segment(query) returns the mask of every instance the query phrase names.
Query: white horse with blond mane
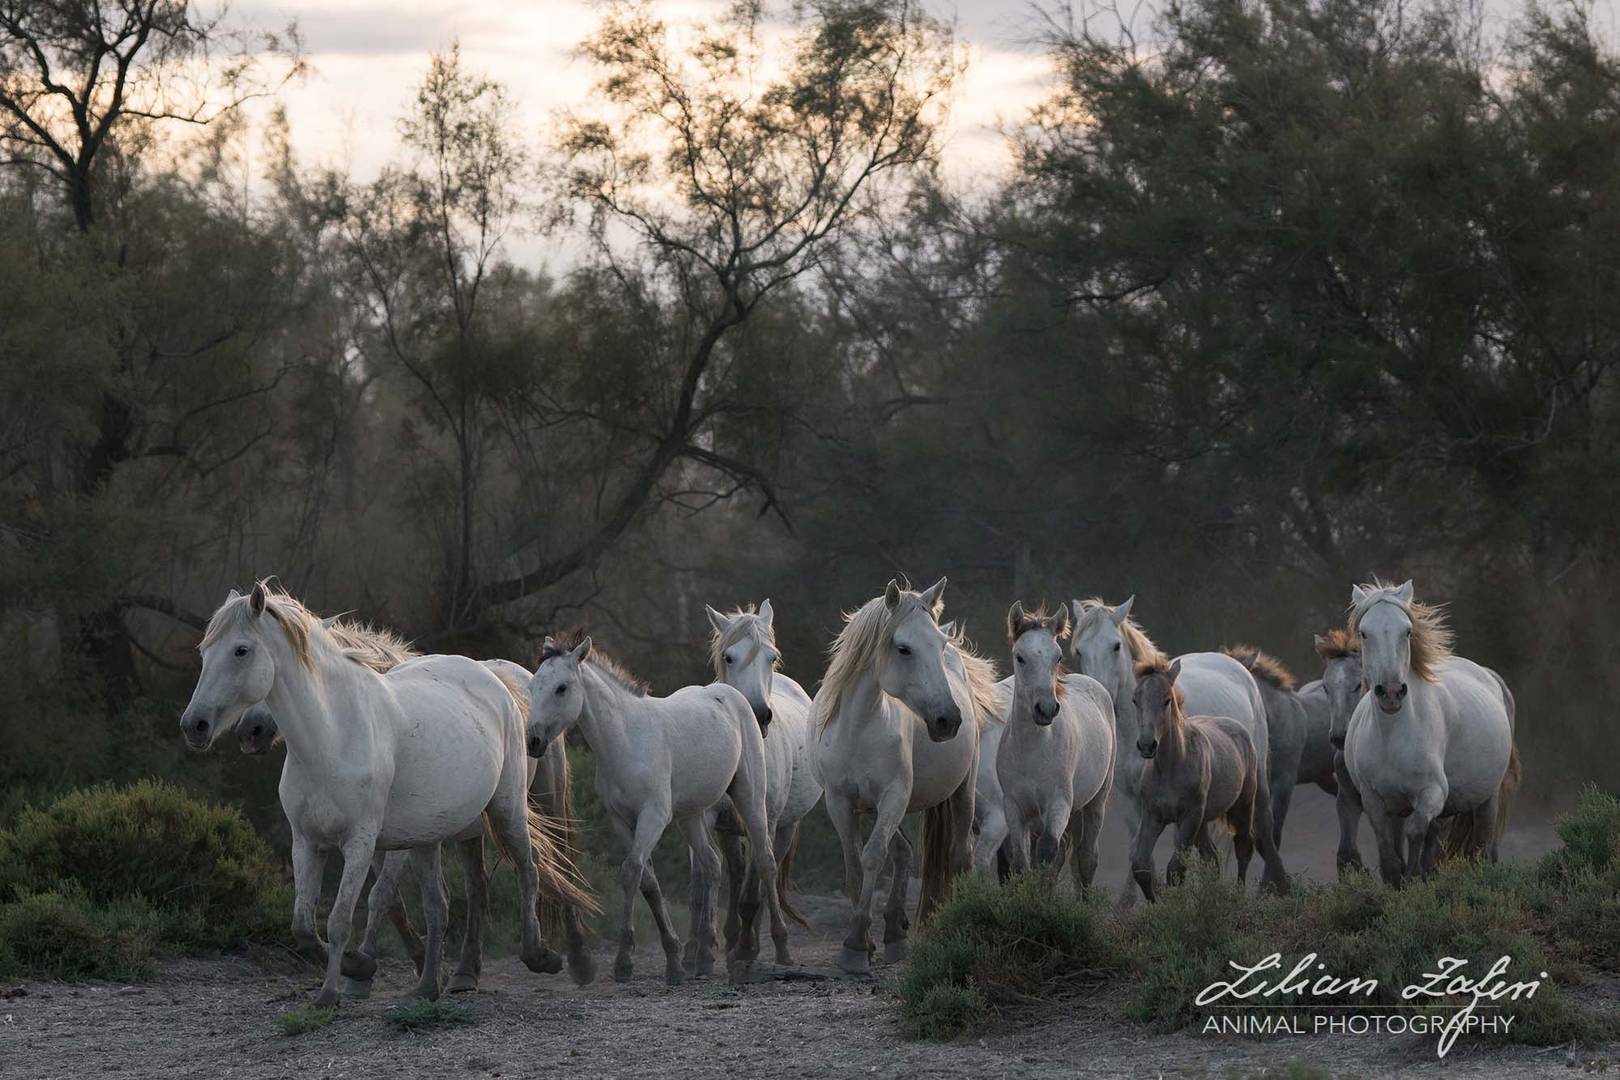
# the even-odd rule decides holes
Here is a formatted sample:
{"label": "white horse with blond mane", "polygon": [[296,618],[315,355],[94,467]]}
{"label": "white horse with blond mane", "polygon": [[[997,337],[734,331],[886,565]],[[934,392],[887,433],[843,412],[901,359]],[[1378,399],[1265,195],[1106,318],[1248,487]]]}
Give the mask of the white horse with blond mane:
{"label": "white horse with blond mane", "polygon": [[[776,888],[784,914],[803,924],[789,897],[792,862],[797,843],[799,823],[820,800],[822,792],[811,765],[809,718],[811,699],[798,682],[780,671],[781,655],[776,643],[773,606],[768,598],[755,609],[751,606],[726,613],[704,607],[712,629],[710,644],[711,663],[716,680],[740,690],[749,704],[764,736],[766,771],[766,815],[778,861]],[[728,952],[735,951],[742,922],[758,926],[754,916],[738,917],[739,910],[758,913],[760,881],[747,867],[734,815],[723,814],[719,835],[728,875],[728,908],[725,922]],[[774,943],[778,964],[792,964],[785,931]],[[692,879],[694,889],[700,881],[695,873]]]}
{"label": "white horse with blond mane", "polygon": [[[1167,665],[1169,660],[1130,616],[1135,596],[1114,607],[1097,598],[1073,601],[1075,624],[1070,646],[1081,672],[1099,681],[1110,694],[1114,707],[1116,751],[1116,786],[1130,835],[1135,836],[1139,826],[1138,796],[1146,761],[1136,748],[1140,724],[1134,699],[1139,664]],[[1258,802],[1254,810],[1254,827],[1272,833],[1269,775],[1270,747],[1265,706],[1254,677],[1242,663],[1218,651],[1182,654],[1177,682],[1187,714],[1231,718],[1248,730],[1260,763]],[[1128,899],[1135,891],[1128,875],[1124,894]]]}
{"label": "white horse with blond mane", "polygon": [[[478,662],[459,656],[422,656],[378,673],[298,601],[259,582],[248,597],[233,592],[211,618],[200,647],[203,670],[180,722],[188,744],[200,749],[234,727],[247,707],[267,703],[288,749],[279,791],[293,836],[294,936],[304,946],[326,950],[326,971],[316,1004],[336,1004],[341,974],[368,980],[375,971],[376,959],[347,949],[357,897],[378,850],[409,850],[421,880],[428,945],[417,994],[431,998],[439,993],[439,960],[447,914],[439,862],[440,842],[482,837],[486,822],[518,870],[522,896],[523,960],[533,971],[559,971],[561,959],[544,947],[535,909],[542,880],[553,894],[589,901],[573,881],[540,816],[528,806],[526,757],[520,700],[500,678]],[[315,916],[327,854],[334,849],[344,857],[343,873],[327,922],[329,945],[320,941]]]}
{"label": "white horse with blond mane", "polygon": [[[870,971],[869,931],[874,893],[885,862],[893,856],[895,883],[886,917],[885,956],[891,962],[904,957],[906,928],[904,900],[911,850],[899,828],[906,813],[924,812],[921,919],[948,896],[955,876],[971,868],[975,783],[980,727],[994,715],[994,668],[943,631],[937,621],[946,582],[943,578],[927,591],[914,593],[892,580],[883,593],[846,616],[846,626],[832,644],[829,668],[813,703],[814,759],[831,819],[841,841],[853,916],[839,956],[839,967],[852,974]],[[862,813],[876,816],[869,837],[861,844],[857,822]]]}
{"label": "white horse with blond mane", "polygon": [[[634,899],[638,888],[654,916],[666,957],[666,980],[672,985],[683,981],[681,947],[650,860],[654,846],[673,820],[686,835],[701,885],[694,885],[692,920],[698,943],[695,968],[699,975],[712,971],[714,959],[713,920],[708,904],[721,860],[710,838],[706,819],[716,805],[729,798],[748,836],[752,866],[763,882],[776,882],[776,861],[766,818],[766,772],[763,736],[743,693],[723,684],[686,687],[664,698],[648,696],[645,686],[600,652],[593,652],[591,639],[580,630],[559,638],[547,637],[528,691],[530,701],[529,744],[538,755],[577,724],[596,757],[596,788],[627,851],[620,877],[625,896],[614,977],[623,982],[633,975]],[[749,942],[757,942],[757,929],[744,926],[732,972],[734,980],[746,981],[755,957]],[[775,888],[764,889],[775,939],[787,934]]]}
{"label": "white horse with blond mane", "polygon": [[1503,680],[1494,671],[1452,653],[1450,632],[1439,609],[1415,601],[1411,580],[1397,587],[1380,582],[1353,587],[1348,630],[1359,641],[1365,694],[1356,706],[1344,740],[1345,766],[1377,838],[1382,876],[1391,885],[1427,872],[1441,855],[1441,819],[1458,818],[1461,854],[1483,854],[1494,861],[1507,817],[1509,797],[1520,779],[1514,738],[1515,704]]}

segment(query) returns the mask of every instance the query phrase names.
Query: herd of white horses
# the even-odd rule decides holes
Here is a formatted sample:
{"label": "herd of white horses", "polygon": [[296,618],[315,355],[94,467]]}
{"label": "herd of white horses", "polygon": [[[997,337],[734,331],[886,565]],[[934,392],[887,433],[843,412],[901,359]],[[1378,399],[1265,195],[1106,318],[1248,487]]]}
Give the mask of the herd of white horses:
{"label": "herd of white horses", "polygon": [[[180,725],[198,750],[231,731],[249,752],[286,742],[279,796],[292,831],[295,938],[327,958],[318,1004],[369,993],[381,926],[397,925],[419,966],[418,995],[437,997],[448,906],[440,865],[441,844],[456,842],[467,879],[467,933],[448,990],[476,989],[488,895],[485,834],[515,866],[521,886],[522,960],[532,971],[559,972],[565,961],[545,940],[564,942],[571,975],[583,984],[595,977],[584,923],[599,908],[572,865],[577,848],[565,735],[576,727],[594,755],[597,791],[624,848],[616,979],[632,975],[635,893],[648,903],[664,949],[667,981],[713,972],[717,953],[715,897],[725,864],[729,884],[724,946],[732,978],[745,981],[758,953],[758,909],[768,910],[777,962],[790,964],[788,873],[800,821],[822,799],[841,842],[853,912],[837,963],[849,974],[869,971],[874,894],[886,866],[893,880],[883,909],[885,959],[905,957],[913,852],[902,819],[923,814],[920,919],[945,899],[961,873],[1005,874],[1037,865],[1054,876],[1070,860],[1080,888],[1092,886],[1104,816],[1112,800],[1131,827],[1131,876],[1150,901],[1155,894],[1154,846],[1167,826],[1175,830],[1167,881],[1177,881],[1190,854],[1215,855],[1211,825],[1230,830],[1240,879],[1258,848],[1264,888],[1289,888],[1279,849],[1293,787],[1312,782],[1338,797],[1340,869],[1360,863],[1355,836],[1363,813],[1373,826],[1383,878],[1395,885],[1451,854],[1493,857],[1519,775],[1512,694],[1496,672],[1455,655],[1439,611],[1414,600],[1412,584],[1356,586],[1346,625],[1315,638],[1324,676],[1301,688],[1275,659],[1249,646],[1166,657],[1131,618],[1132,600],[1008,612],[1009,677],[975,654],[942,615],[945,580],[919,592],[895,583],[847,616],[815,697],[782,672],[771,602],[725,614],[708,607],[715,682],[656,697],[578,631],[545,639],[533,671],[510,661],[415,653],[393,634],[339,618],[320,619],[287,593],[261,583],[217,608],[200,643],[202,670]],[[692,943],[684,955],[650,859],[657,841],[673,822],[690,845]],[[408,861],[420,886],[426,940],[417,938],[399,900],[399,875]],[[326,859],[335,850],[343,869],[322,942],[315,921]],[[364,939],[350,942],[354,908],[373,873]]]}

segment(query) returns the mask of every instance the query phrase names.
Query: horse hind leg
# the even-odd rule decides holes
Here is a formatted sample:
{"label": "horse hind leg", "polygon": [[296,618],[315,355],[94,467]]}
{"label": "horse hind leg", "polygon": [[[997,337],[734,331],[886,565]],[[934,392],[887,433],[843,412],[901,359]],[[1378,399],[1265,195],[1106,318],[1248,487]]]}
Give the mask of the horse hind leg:
{"label": "horse hind leg", "polygon": [[1335,756],[1335,795],[1336,809],[1339,825],[1339,842],[1336,858],[1336,867],[1341,880],[1349,871],[1365,869],[1360,856],[1357,839],[1362,813],[1362,803],[1359,793],[1350,779],[1342,751],[1336,751]]}
{"label": "horse hind leg", "polygon": [[716,880],[720,873],[721,859],[712,842],[707,816],[699,814],[682,819],[680,825],[688,840],[692,878],[690,891],[692,938],[688,944],[686,970],[698,977],[707,977],[713,973],[715,957],[715,940],[713,910]]}
{"label": "horse hind leg", "polygon": [[[426,1000],[436,1000],[440,993],[440,971],[445,933],[448,920],[448,901],[443,880],[440,844],[434,843],[411,849],[410,858],[419,881],[425,926],[425,963],[413,994]],[[469,912],[469,929],[473,922],[472,912]]]}
{"label": "horse hind leg", "polygon": [[446,988],[449,993],[473,992],[477,990],[481,974],[481,951],[484,923],[487,917],[489,880],[484,861],[483,834],[481,830],[476,836],[459,842],[457,846],[462,862],[466,884],[466,923],[461,956]]}
{"label": "horse hind leg", "polygon": [[666,957],[666,983],[671,986],[679,985],[683,981],[684,973],[681,957],[681,943],[673,928],[673,924],[658,880],[649,859],[645,864],[640,884],[640,891],[652,914]]}
{"label": "horse hind leg", "polygon": [[535,849],[530,830],[527,778],[521,765],[514,766],[510,760],[496,795],[486,810],[487,821],[496,839],[510,858],[519,880],[522,939],[520,954],[524,964],[533,972],[547,974],[562,970],[562,958],[546,946],[541,932],[538,915],[538,874]]}
{"label": "horse hind leg", "polygon": [[[797,911],[788,906],[789,902],[787,898],[789,882],[791,875],[791,861],[797,840],[798,823],[780,823],[773,838],[773,851],[778,853],[778,899],[784,906],[784,912],[804,926],[804,921]],[[780,937],[773,936],[777,965],[789,966],[794,963],[789,947],[785,926]]]}
{"label": "horse hind leg", "polygon": [[884,958],[887,963],[897,963],[907,958],[908,951],[907,934],[910,924],[907,914],[907,905],[914,850],[902,827],[897,828],[890,846],[893,875],[885,909]]}
{"label": "horse hind leg", "polygon": [[1099,863],[1100,838],[1104,823],[1109,794],[1106,788],[1076,814],[1071,816],[1069,830],[1073,837],[1073,869],[1077,890],[1085,890],[1092,886]]}

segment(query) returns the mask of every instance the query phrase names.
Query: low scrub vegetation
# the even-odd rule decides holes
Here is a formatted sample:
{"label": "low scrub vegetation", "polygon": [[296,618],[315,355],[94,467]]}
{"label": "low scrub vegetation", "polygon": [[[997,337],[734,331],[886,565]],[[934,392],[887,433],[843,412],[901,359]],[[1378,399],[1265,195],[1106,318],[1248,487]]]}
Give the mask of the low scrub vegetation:
{"label": "low scrub vegetation", "polygon": [[276,1024],[284,1035],[297,1036],[328,1026],[338,1017],[338,1011],[335,1007],[309,1005],[283,1011],[276,1016]]}
{"label": "low scrub vegetation", "polygon": [[408,1031],[437,1027],[464,1025],[475,1023],[475,1017],[470,1008],[459,1004],[440,1000],[436,1001],[419,1001],[392,1007],[386,1014],[387,1021],[398,1029]]}
{"label": "low scrub vegetation", "polygon": [[1430,878],[1393,891],[1364,873],[1330,885],[1302,885],[1290,895],[1250,897],[1211,866],[1199,866],[1157,903],[1112,915],[1093,898],[1072,899],[1030,876],[1000,889],[981,881],[967,882],[918,938],[914,961],[896,985],[905,1023],[919,1037],[949,1038],[974,1029],[1015,1002],[1059,996],[1064,988],[1104,980],[1128,1017],[1161,1028],[1178,1029],[1204,1013],[1193,1001],[1204,986],[1236,976],[1228,962],[1257,963],[1274,952],[1284,957],[1284,969],[1263,977],[1275,983],[1305,954],[1315,952],[1327,974],[1376,980],[1376,989],[1337,994],[1276,995],[1267,1004],[1411,1005],[1400,992],[1435,972],[1444,956],[1468,961],[1459,972],[1478,979],[1503,955],[1513,959],[1503,981],[1544,979],[1532,997],[1502,1004],[1517,1020],[1502,1038],[1543,1045],[1620,1034],[1620,1021],[1582,1007],[1569,992],[1591,966],[1612,966],[1620,950],[1620,799],[1590,791],[1558,827],[1565,845],[1533,866],[1511,866],[1471,861],[1445,864]]}
{"label": "low scrub vegetation", "polygon": [[289,893],[270,850],[237,811],[204,802],[163,783],[144,781],[124,787],[98,787],[70,792],[45,806],[24,808],[0,835],[0,972],[16,977],[137,979],[151,974],[159,950],[217,950],[279,932],[288,924]]}

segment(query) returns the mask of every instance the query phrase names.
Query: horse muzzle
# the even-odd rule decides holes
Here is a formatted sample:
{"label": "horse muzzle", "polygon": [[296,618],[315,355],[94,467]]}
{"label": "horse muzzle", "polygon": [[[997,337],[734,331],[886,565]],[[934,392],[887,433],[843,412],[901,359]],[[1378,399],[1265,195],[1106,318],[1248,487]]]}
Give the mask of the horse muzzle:
{"label": "horse muzzle", "polygon": [[537,734],[528,734],[526,748],[528,756],[536,758],[542,758],[549,742],[543,739]]}
{"label": "horse muzzle", "polygon": [[180,722],[186,745],[193,750],[206,750],[211,743],[217,727],[215,719],[202,715],[200,711],[187,710],[182,716]]}
{"label": "horse muzzle", "polygon": [[952,710],[951,713],[941,714],[926,725],[931,741],[938,743],[948,741],[956,736],[962,724],[962,718],[959,710]]}
{"label": "horse muzzle", "polygon": [[1336,749],[1341,750],[1345,747],[1346,738],[1345,734],[1341,733],[1335,733],[1330,735],[1330,743]]}
{"label": "horse muzzle", "polygon": [[1391,715],[1400,711],[1408,695],[1409,689],[1408,684],[1403,682],[1393,691],[1382,684],[1375,686],[1373,693],[1375,699],[1380,709],[1387,715]]}
{"label": "horse muzzle", "polygon": [[1157,739],[1149,742],[1143,742],[1139,741],[1137,745],[1139,752],[1143,758],[1150,760],[1156,756],[1158,745]]}

